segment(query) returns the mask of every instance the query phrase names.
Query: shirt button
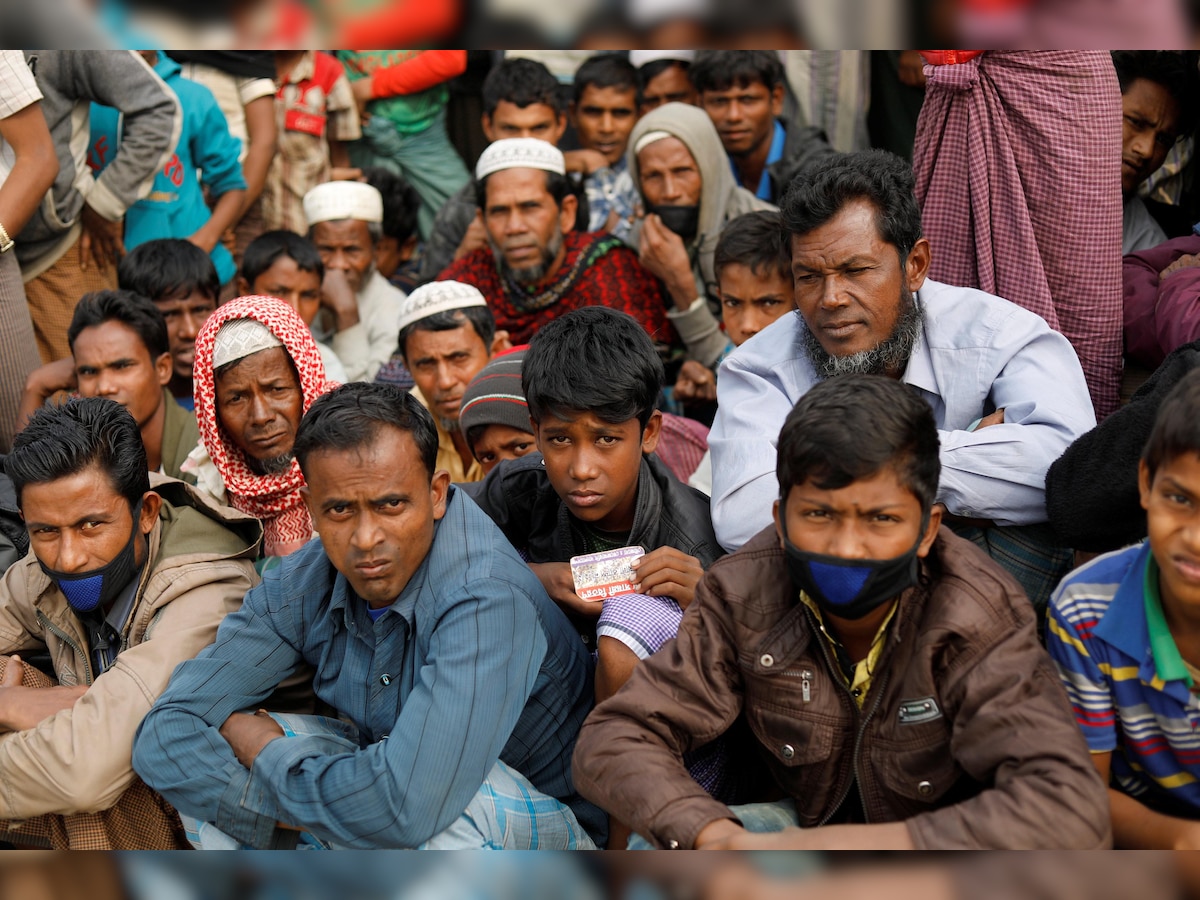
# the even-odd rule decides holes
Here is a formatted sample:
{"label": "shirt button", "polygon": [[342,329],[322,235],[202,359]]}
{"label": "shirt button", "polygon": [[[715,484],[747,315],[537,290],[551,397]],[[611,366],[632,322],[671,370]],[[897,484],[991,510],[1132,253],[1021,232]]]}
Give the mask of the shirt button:
{"label": "shirt button", "polygon": [[768,653],[761,656],[759,661],[761,666],[768,668],[772,667],[774,663],[774,659],[772,655]]}
{"label": "shirt button", "polygon": [[383,674],[379,680],[382,686],[386,686],[390,685],[391,681],[391,677],[387,674]]}
{"label": "shirt button", "polygon": [[918,794],[924,797],[932,795],[934,788],[931,782],[927,781],[921,781],[917,787]]}
{"label": "shirt button", "polygon": [[795,754],[795,751],[793,746],[789,744],[784,744],[780,749],[780,753],[782,757],[789,760],[793,758]]}
{"label": "shirt button", "polygon": [[854,688],[851,693],[856,698],[861,697],[863,692],[861,688]]}

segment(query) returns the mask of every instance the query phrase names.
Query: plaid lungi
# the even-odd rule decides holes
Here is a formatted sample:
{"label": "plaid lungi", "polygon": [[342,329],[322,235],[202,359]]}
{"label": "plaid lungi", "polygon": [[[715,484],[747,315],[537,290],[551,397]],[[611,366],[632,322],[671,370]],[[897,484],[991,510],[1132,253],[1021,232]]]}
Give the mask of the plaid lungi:
{"label": "plaid lungi", "polygon": [[[99,812],[64,815],[42,815],[19,821],[0,820],[0,839],[19,845],[57,849],[104,850],[156,850],[189,848],[178,813],[160,796],[135,776],[131,785],[111,808]],[[56,681],[26,663],[22,683],[24,687],[45,688],[56,686]],[[0,657],[0,680],[6,668],[7,657]]]}
{"label": "plaid lungi", "polygon": [[930,277],[947,283],[978,288],[1005,298],[1036,313],[1070,340],[1080,359],[1098,420],[1118,407],[1122,357],[1122,294],[1121,271],[1122,201],[1120,182],[1122,131],[1121,94],[1110,57],[1106,51],[989,52],[963,63],[925,67],[928,81],[913,152],[917,196],[932,249]]}

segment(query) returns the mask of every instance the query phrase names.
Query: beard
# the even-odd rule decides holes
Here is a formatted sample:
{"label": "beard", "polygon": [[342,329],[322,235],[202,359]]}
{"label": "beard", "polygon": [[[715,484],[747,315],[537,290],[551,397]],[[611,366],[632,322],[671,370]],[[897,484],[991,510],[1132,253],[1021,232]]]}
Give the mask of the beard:
{"label": "beard", "polygon": [[802,347],[820,377],[824,379],[850,374],[867,374],[897,376],[903,372],[921,330],[923,317],[921,310],[908,290],[902,290],[900,300],[900,313],[890,335],[875,347],[844,356],[836,356],[825,350],[812,330],[806,326],[799,337]]}
{"label": "beard", "polygon": [[294,456],[291,452],[277,456],[259,460],[246,455],[247,466],[256,474],[261,475],[282,475],[287,473],[290,469]]}
{"label": "beard", "polygon": [[[522,285],[534,284],[546,276],[562,248],[564,241],[563,231],[556,225],[554,233],[541,250],[539,263],[521,268],[515,268],[509,265],[504,255],[505,245],[496,243],[489,234],[488,239],[498,271],[502,279],[510,278]],[[525,242],[512,246],[526,246]]]}
{"label": "beard", "polygon": [[438,422],[442,430],[448,434],[453,435],[460,430],[460,421],[457,417],[453,419],[438,417]]}

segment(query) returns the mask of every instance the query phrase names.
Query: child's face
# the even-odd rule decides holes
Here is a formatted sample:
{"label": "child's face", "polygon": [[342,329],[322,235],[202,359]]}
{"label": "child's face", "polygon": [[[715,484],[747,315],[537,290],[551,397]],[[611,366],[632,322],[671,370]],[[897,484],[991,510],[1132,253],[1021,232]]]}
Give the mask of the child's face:
{"label": "child's face", "polygon": [[718,280],[726,331],[731,341],[738,346],[782,316],[795,308],[792,279],[772,268],[758,275],[749,266],[734,262],[722,268]]}
{"label": "child's face", "polygon": [[661,412],[654,412],[644,431],[635,417],[618,424],[605,422],[593,413],[580,411],[565,419],[549,415],[534,425],[537,447],[544,457],[546,471],[552,486],[573,516],[604,531],[625,532],[631,529],[635,510],[638,479],[643,455],[656,449],[661,423]]}
{"label": "child's face", "polygon": [[292,307],[306,324],[311,325],[320,308],[321,298],[321,281],[316,272],[301,270],[294,259],[287,256],[280,256],[256,278],[251,288],[254,293],[278,298]]}
{"label": "child's face", "polygon": [[536,449],[534,436],[531,432],[518,429],[511,426],[497,423],[485,426],[479,431],[472,445],[472,452],[486,474],[500,462],[519,458]]}
{"label": "child's face", "polygon": [[909,551],[922,538],[917,552],[920,557],[927,555],[936,535],[941,516],[939,507],[935,506],[925,533],[921,534],[922,510],[920,501],[900,480],[894,468],[889,465],[873,475],[838,489],[825,489],[815,486],[811,480],[790,489],[784,508],[776,501],[774,513],[777,532],[784,534],[799,550],[847,559],[883,560],[895,558]]}
{"label": "child's face", "polygon": [[1146,511],[1150,545],[1160,571],[1160,595],[1166,610],[1188,608],[1193,612],[1200,609],[1200,454],[1190,453],[1165,461],[1151,478],[1144,462],[1139,464],[1139,486],[1142,506]]}

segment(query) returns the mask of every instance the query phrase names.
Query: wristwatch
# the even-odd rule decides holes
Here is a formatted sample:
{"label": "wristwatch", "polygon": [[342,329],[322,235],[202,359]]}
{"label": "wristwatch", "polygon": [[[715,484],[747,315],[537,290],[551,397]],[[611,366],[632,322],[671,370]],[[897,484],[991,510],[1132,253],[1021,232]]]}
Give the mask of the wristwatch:
{"label": "wristwatch", "polygon": [[9,235],[3,224],[0,224],[0,254],[7,252],[12,249],[15,244],[14,240]]}

